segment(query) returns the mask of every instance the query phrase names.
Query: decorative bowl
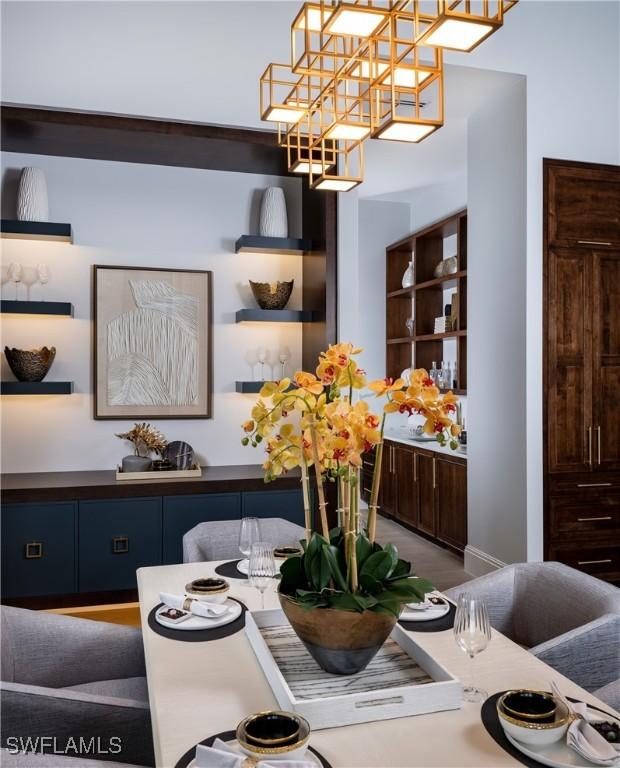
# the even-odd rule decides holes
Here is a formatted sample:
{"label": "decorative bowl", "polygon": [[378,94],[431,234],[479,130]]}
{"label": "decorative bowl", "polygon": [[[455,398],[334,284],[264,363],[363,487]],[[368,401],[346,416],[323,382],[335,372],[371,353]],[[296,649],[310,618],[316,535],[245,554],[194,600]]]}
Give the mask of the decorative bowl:
{"label": "decorative bowl", "polygon": [[[542,722],[538,720],[530,720],[522,719],[509,715],[504,708],[504,699],[513,691],[503,695],[497,702],[497,711],[500,724],[506,733],[519,742],[536,746],[547,746],[556,742],[564,737],[571,721],[571,714],[563,704],[558,703],[551,722]],[[551,697],[550,692],[547,696]]]}
{"label": "decorative bowl", "polygon": [[553,696],[542,692],[526,689],[521,690],[510,691],[504,695],[502,705],[505,712],[509,715],[518,719],[532,721],[549,722],[553,721],[557,705]]}
{"label": "decorative bowl", "polygon": [[55,358],[56,348],[54,347],[49,348],[45,347],[28,350],[21,350],[14,348],[5,347],[5,355],[12,371],[19,381],[30,382],[42,381],[50,369]]}
{"label": "decorative bowl", "polygon": [[246,754],[263,758],[267,755],[285,755],[288,760],[299,758],[305,753],[310,732],[310,727],[307,721],[296,713],[275,710],[256,713],[245,718],[238,726],[236,732],[236,737],[242,751]]}
{"label": "decorative bowl", "polygon": [[250,285],[254,296],[260,308],[268,310],[280,310],[285,308],[290,298],[294,284],[294,280],[281,282],[279,281],[271,283],[255,282],[250,279]]}
{"label": "decorative bowl", "polygon": [[303,554],[301,547],[295,546],[285,546],[274,548],[274,557],[277,559],[285,559],[289,557]]}
{"label": "decorative bowl", "polygon": [[230,584],[224,579],[216,577],[206,577],[193,580],[185,586],[186,595],[202,602],[207,602],[221,604],[226,601],[230,588]]}

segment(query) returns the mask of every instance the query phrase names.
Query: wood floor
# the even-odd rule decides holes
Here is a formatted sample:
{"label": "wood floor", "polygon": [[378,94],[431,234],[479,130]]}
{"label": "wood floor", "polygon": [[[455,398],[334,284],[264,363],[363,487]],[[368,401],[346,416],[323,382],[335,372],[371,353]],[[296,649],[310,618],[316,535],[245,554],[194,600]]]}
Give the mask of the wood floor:
{"label": "wood floor", "polygon": [[395,522],[379,516],[377,523],[377,541],[382,542],[391,542],[397,547],[400,557],[411,562],[415,574],[429,580],[440,591],[459,585],[474,578],[463,569],[463,561],[461,557],[418,536]]}

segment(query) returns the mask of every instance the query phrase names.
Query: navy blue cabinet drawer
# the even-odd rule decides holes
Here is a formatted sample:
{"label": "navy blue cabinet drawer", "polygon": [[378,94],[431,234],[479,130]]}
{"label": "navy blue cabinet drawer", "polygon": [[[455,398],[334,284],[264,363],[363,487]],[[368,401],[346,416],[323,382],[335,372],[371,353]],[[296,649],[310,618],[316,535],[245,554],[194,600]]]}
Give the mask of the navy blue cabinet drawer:
{"label": "navy blue cabinet drawer", "polygon": [[78,587],[80,592],[88,592],[129,589],[136,588],[136,568],[161,564],[162,516],[162,498],[139,498],[103,501],[79,501],[78,545],[79,556]]}
{"label": "navy blue cabinet drawer", "polygon": [[227,493],[223,494],[202,494],[186,496],[164,497],[163,504],[163,564],[182,563],[182,539],[184,534],[198,524],[205,521],[228,520],[240,519],[241,513],[241,495],[237,493]]}
{"label": "navy blue cabinet drawer", "polygon": [[301,490],[243,492],[243,516],[250,516],[262,518],[282,518],[305,527],[303,504],[303,496]]}
{"label": "navy blue cabinet drawer", "polygon": [[6,597],[23,597],[76,592],[75,526],[76,502],[52,502],[47,503],[28,503],[3,505],[1,526],[2,542],[2,594]]}

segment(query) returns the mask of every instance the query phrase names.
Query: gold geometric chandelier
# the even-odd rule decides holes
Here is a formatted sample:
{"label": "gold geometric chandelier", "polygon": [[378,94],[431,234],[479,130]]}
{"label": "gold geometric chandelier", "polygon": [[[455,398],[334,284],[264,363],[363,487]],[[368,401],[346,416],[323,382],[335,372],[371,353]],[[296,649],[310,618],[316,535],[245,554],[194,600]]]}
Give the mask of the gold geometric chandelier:
{"label": "gold geometric chandelier", "polygon": [[304,3],[291,25],[291,64],[270,64],[260,78],[260,111],[262,120],[278,123],[278,142],[286,149],[289,171],[308,175],[311,189],[347,191],[364,181],[364,141],[368,138],[418,143],[441,127],[444,120],[443,49],[469,52],[501,26],[504,15],[518,0],[317,0]]}

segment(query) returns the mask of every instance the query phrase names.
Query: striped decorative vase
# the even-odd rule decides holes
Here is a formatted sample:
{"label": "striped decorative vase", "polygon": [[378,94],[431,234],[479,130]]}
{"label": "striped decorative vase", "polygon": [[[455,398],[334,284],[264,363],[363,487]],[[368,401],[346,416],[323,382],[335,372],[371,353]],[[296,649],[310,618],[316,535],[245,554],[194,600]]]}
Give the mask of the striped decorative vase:
{"label": "striped decorative vase", "polygon": [[43,169],[32,167],[26,167],[22,169],[19,183],[17,201],[17,219],[23,221],[32,221],[45,222],[49,220],[49,214],[47,188],[45,175]]}
{"label": "striped decorative vase", "polygon": [[288,226],[286,205],[284,191],[278,187],[269,187],[264,192],[261,203],[259,228],[261,236],[270,237],[279,237],[284,238],[288,237]]}

